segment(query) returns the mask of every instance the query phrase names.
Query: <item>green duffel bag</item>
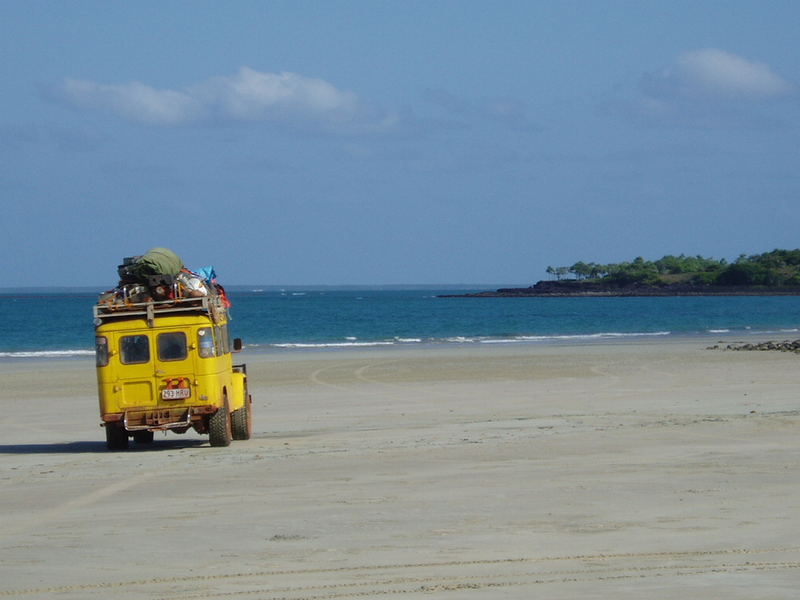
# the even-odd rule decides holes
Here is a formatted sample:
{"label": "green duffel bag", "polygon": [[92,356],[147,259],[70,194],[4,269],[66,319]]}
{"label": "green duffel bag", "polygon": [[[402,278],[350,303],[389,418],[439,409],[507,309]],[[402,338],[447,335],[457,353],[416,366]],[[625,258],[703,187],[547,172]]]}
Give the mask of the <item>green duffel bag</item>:
{"label": "green duffel bag", "polygon": [[183,267],[183,263],[181,259],[176,253],[169,249],[161,247],[157,247],[149,249],[145,254],[138,258],[132,266],[131,271],[140,281],[145,282],[150,277],[156,275],[164,275],[175,276],[179,273]]}

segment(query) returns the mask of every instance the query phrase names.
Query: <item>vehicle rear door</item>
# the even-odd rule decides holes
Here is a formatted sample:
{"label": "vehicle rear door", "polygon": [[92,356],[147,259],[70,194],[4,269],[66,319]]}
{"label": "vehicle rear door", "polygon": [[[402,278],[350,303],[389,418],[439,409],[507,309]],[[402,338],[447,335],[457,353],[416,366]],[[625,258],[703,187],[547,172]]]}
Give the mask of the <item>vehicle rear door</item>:
{"label": "vehicle rear door", "polygon": [[154,349],[155,353],[154,370],[157,397],[159,405],[179,405],[191,402],[195,394],[193,383],[194,377],[194,354],[191,350],[189,334],[186,330],[164,329],[154,331]]}
{"label": "vehicle rear door", "polygon": [[153,336],[151,331],[131,331],[120,334],[117,339],[119,367],[118,374],[118,383],[115,390],[119,392],[119,403],[121,408],[153,406],[156,402],[154,380]]}

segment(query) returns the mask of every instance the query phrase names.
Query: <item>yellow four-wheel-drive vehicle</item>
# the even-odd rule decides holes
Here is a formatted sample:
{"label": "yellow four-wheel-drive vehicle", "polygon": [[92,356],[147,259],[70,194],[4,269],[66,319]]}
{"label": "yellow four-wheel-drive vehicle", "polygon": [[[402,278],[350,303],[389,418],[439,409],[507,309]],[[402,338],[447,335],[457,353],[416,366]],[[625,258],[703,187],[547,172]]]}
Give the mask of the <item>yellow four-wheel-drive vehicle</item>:
{"label": "yellow four-wheel-drive vehicle", "polygon": [[175,299],[164,301],[126,302],[122,304],[101,301],[94,307],[99,408],[108,448],[112,450],[127,449],[131,436],[137,444],[153,442],[153,432],[170,430],[181,434],[192,428],[202,434],[208,433],[211,446],[227,446],[234,440],[250,439],[252,429],[252,401],[247,388],[246,364],[233,365],[232,352],[241,350],[241,340],[231,340],[228,328],[228,312],[223,298],[217,295]]}

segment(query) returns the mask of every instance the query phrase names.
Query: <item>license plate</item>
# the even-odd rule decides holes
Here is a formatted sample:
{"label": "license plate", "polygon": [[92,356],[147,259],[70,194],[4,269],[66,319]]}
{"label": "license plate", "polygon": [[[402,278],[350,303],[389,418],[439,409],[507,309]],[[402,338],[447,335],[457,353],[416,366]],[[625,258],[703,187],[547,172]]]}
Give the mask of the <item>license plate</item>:
{"label": "license plate", "polygon": [[172,389],[162,389],[162,399],[168,400],[189,398],[191,395],[191,390],[188,388],[176,388]]}

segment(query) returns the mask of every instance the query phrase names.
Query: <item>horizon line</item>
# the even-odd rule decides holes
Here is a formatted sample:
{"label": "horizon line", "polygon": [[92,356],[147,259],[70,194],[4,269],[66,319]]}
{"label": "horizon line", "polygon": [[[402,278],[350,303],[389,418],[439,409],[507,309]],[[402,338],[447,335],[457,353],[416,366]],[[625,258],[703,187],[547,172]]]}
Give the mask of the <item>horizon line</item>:
{"label": "horizon line", "polygon": [[[436,288],[466,288],[503,287],[515,286],[520,287],[526,287],[533,284],[527,283],[523,284],[517,283],[390,283],[324,284],[224,284],[225,289],[235,289],[239,291],[257,289],[275,291],[300,288],[307,289],[337,288],[342,289],[406,288],[413,289]],[[113,289],[106,286],[78,285],[21,285],[19,286],[0,286],[0,293],[5,292],[28,290],[34,291],[52,290],[50,291],[67,290],[102,291]]]}

